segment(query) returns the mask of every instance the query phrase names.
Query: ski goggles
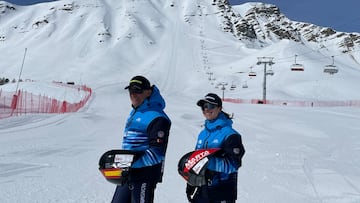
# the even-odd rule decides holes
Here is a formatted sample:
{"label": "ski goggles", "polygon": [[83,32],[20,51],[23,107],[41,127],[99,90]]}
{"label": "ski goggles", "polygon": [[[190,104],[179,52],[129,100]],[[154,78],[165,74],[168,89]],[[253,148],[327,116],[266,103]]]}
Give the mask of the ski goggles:
{"label": "ski goggles", "polygon": [[142,94],[144,91],[142,88],[135,85],[133,85],[128,88],[130,94]]}
{"label": "ski goggles", "polygon": [[211,110],[216,108],[218,106],[216,104],[208,103],[204,103],[201,107],[201,108],[204,112],[205,109]]}

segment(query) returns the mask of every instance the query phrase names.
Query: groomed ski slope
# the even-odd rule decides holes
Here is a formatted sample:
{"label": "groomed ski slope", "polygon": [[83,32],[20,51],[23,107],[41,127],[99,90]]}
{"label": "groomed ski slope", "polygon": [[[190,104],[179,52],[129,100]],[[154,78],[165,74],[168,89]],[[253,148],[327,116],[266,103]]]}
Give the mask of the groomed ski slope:
{"label": "groomed ski slope", "polygon": [[[360,181],[359,176],[359,128],[360,108],[305,108],[257,105],[242,105],[225,103],[224,107],[226,111],[235,113],[234,127],[241,132],[247,152],[239,173],[238,193],[240,202],[357,202],[360,198],[359,189]],[[98,160],[102,153],[110,149],[117,149],[121,144],[122,131],[127,114],[130,109],[127,92],[123,91],[121,84],[115,84],[95,89],[96,93],[86,109],[74,114],[54,115],[30,115],[1,120],[1,162],[0,166],[1,202],[110,202],[115,186],[104,179],[98,169]],[[166,109],[173,122],[166,161],[164,182],[157,187],[155,202],[165,203],[170,202],[186,202],[184,190],[185,182],[177,173],[177,161],[185,153],[193,149],[197,134],[200,130],[203,119],[200,111],[195,105],[197,98],[164,94],[168,104]]]}

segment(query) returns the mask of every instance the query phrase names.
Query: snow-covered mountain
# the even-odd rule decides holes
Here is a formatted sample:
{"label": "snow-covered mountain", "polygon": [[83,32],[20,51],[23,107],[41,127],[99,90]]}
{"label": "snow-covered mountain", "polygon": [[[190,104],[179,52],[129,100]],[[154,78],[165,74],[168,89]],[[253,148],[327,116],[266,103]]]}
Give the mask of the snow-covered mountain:
{"label": "snow-covered mountain", "polygon": [[269,45],[285,39],[305,44],[312,44],[315,49],[320,47],[325,48],[335,46],[335,50],[347,53],[358,49],[360,44],[360,33],[349,33],[339,32],[327,27],[323,27],[308,23],[292,21],[282,14],[279,8],[274,5],[261,3],[247,3],[233,7],[227,6],[226,0],[217,4],[223,9],[222,16],[226,19],[223,24],[227,25],[223,29],[231,32],[241,40],[252,39],[259,42],[263,46]]}
{"label": "snow-covered mountain", "polygon": [[[28,48],[23,77],[37,80],[65,80],[102,85],[111,81],[122,81],[138,73],[144,74],[156,81],[163,87],[174,92],[198,90],[196,86],[189,86],[187,80],[196,80],[200,86],[207,85],[211,88],[217,88],[219,83],[226,83],[238,88],[228,93],[229,97],[261,98],[263,66],[256,65],[259,57],[274,57],[275,64],[270,68],[277,73],[269,79],[269,97],[274,99],[278,98],[277,92],[285,93],[284,97],[306,99],[334,99],[331,92],[322,89],[340,92],[344,88],[351,89],[349,80],[357,80],[360,76],[360,34],[339,32],[307,23],[290,21],[275,5],[260,3],[247,3],[233,7],[229,5],[227,0],[215,0],[211,1],[201,0],[194,1],[186,0],[178,2],[171,0],[159,0],[155,1],[139,0],[102,1],[98,0],[67,0],[26,6],[17,6],[4,1],[0,1],[0,58],[2,62],[0,66],[3,77],[15,78],[18,73],[24,48]],[[328,75],[323,73],[323,67],[332,63],[339,69],[339,73],[331,76],[330,84]],[[290,72],[290,66],[296,62],[305,66],[305,72]],[[352,95],[344,95],[345,99],[360,99],[360,94],[355,91]],[[304,87],[313,86],[314,91],[307,92],[301,91]],[[171,80],[162,81],[163,74],[171,76]],[[250,71],[256,72],[259,77],[248,77]],[[244,84],[248,85],[249,89],[240,89]],[[160,68],[160,72],[154,70],[155,66]],[[63,72],[72,72],[70,77]],[[290,85],[289,81],[298,81]]]}

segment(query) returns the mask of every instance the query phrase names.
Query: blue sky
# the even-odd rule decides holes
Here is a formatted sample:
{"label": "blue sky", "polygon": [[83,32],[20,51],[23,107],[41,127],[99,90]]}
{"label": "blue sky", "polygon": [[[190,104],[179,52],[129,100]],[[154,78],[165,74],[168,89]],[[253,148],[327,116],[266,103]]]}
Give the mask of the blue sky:
{"label": "blue sky", "polygon": [[39,3],[46,2],[57,1],[55,0],[4,0],[6,1],[14,4],[21,5],[29,5]]}
{"label": "blue sky", "polygon": [[[299,1],[283,0],[264,0],[260,2],[273,4],[280,8],[280,11],[290,19],[296,21],[307,22],[326,27],[330,27],[338,31],[349,32],[356,32],[360,33],[360,14],[359,10],[360,6],[360,0],[344,0],[340,1],[322,0],[303,0]],[[9,2],[20,5],[27,5],[41,2],[54,1],[52,0],[5,0]],[[229,0],[230,3],[234,5],[244,3],[250,1],[236,0]]]}
{"label": "blue sky", "polygon": [[[303,0],[299,1],[285,0],[262,0],[261,2],[266,3],[270,3],[275,5],[279,8],[281,12],[291,20],[303,22],[308,22],[317,25],[326,27],[330,27],[338,31],[349,32],[360,32],[360,14],[359,10],[360,6],[360,0],[344,0],[340,1],[332,0]],[[241,4],[253,1],[233,0],[229,0],[230,3],[234,5]]]}

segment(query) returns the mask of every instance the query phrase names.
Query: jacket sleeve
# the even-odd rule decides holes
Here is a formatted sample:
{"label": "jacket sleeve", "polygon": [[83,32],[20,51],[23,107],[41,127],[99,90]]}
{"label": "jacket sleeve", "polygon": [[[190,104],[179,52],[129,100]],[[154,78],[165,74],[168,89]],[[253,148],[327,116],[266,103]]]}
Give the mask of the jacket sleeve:
{"label": "jacket sleeve", "polygon": [[149,138],[149,147],[144,151],[139,154],[139,157],[145,165],[147,167],[133,168],[131,172],[130,179],[132,181],[153,181],[160,182],[162,181],[163,167],[163,159],[164,159],[167,146],[171,122],[167,119],[162,117],[158,117],[153,120],[149,125],[147,131]]}
{"label": "jacket sleeve", "polygon": [[168,142],[169,133],[171,125],[171,122],[167,119],[163,117],[158,117],[151,122],[147,130],[148,130],[149,140],[149,148],[152,150],[159,152],[164,155],[165,155],[166,150]]}
{"label": "jacket sleeve", "polygon": [[242,158],[245,153],[245,151],[244,147],[242,143],[241,135],[237,134],[232,134],[234,135],[231,135],[225,140],[219,153],[220,156],[222,156],[226,157],[230,159],[235,163],[237,167],[240,167],[242,163],[241,162]]}

